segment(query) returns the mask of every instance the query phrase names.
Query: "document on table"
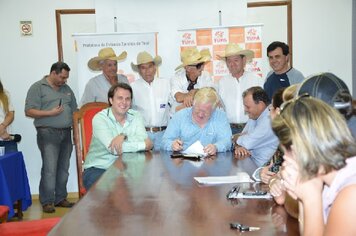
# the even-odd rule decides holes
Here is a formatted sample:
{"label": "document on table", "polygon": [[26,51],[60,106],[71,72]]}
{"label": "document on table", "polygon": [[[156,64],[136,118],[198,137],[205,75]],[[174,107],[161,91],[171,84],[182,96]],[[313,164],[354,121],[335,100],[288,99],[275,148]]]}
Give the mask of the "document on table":
{"label": "document on table", "polygon": [[190,146],[184,151],[181,153],[188,155],[193,154],[191,155],[196,155],[203,156],[203,157],[207,156],[207,152],[206,154],[203,149],[204,149],[204,147],[199,140],[197,141]]}
{"label": "document on table", "polygon": [[235,175],[237,176],[218,176],[200,177],[194,177],[194,178],[198,183],[207,185],[226,184],[235,183],[239,183],[254,182],[251,178],[245,179],[247,178],[240,178],[242,177]]}

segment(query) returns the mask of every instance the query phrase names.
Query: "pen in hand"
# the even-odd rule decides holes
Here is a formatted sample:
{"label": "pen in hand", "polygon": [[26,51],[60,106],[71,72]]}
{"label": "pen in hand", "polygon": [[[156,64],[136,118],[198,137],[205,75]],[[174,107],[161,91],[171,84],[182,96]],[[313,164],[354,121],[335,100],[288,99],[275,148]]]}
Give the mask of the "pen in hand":
{"label": "pen in hand", "polygon": [[177,139],[173,142],[172,147],[173,151],[181,151],[183,148],[183,141],[179,140],[181,139]]}

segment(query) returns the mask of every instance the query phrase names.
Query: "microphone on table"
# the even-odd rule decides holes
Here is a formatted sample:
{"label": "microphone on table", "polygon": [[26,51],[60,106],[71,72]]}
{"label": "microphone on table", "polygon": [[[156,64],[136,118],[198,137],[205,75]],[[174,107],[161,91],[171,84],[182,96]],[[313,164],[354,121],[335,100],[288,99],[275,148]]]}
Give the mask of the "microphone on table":
{"label": "microphone on table", "polygon": [[16,134],[10,134],[10,136],[9,140],[12,141],[16,142],[20,142],[22,137],[20,136],[22,135]]}

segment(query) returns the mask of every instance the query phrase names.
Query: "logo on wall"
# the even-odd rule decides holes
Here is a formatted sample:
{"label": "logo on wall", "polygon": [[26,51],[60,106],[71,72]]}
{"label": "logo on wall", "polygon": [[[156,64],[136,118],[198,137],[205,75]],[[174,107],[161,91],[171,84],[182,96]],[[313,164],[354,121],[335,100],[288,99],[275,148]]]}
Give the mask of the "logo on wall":
{"label": "logo on wall", "polygon": [[250,28],[246,28],[246,37],[245,41],[248,42],[257,42],[261,41],[261,36],[260,38],[261,32],[255,27],[248,27]]}
{"label": "logo on wall", "polygon": [[195,36],[195,32],[187,32],[182,35],[181,45],[184,46],[195,46],[196,44]]}
{"label": "logo on wall", "polygon": [[188,47],[196,47],[200,50],[204,48],[208,48],[212,55],[212,61],[205,66],[205,70],[209,72],[215,80],[217,80],[229,73],[225,61],[220,60],[218,56],[224,54],[225,48],[228,43],[236,43],[243,49],[249,49],[254,51],[255,56],[251,63],[247,63],[246,70],[254,73],[259,76],[263,77],[261,68],[262,52],[262,26],[254,26],[248,25],[250,26],[226,27],[209,28],[192,30],[185,30],[179,31],[181,42],[180,49],[182,50]]}

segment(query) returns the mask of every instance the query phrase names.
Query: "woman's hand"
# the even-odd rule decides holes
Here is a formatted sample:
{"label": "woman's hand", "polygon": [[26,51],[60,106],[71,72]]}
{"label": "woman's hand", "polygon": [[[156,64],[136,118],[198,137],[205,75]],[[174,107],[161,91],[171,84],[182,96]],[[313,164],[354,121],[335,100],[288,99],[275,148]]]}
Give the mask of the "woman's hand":
{"label": "woman's hand", "polygon": [[273,163],[272,161],[270,164],[270,165],[263,167],[260,173],[260,177],[262,182],[266,184],[268,184],[271,179],[276,175],[275,173],[270,171],[269,169],[272,167]]}
{"label": "woman's hand", "polygon": [[269,183],[270,192],[277,204],[282,205],[284,205],[286,192],[284,187],[283,182],[278,176],[272,177]]}
{"label": "woman's hand", "polygon": [[323,186],[323,182],[321,178],[317,177],[308,180],[302,181],[301,176],[297,162],[293,159],[289,157],[284,156],[285,161],[284,161],[282,169],[281,174],[283,180],[283,184],[286,190],[290,195],[290,196],[296,200],[299,199],[303,202],[306,199],[312,195],[321,195],[322,190]]}

